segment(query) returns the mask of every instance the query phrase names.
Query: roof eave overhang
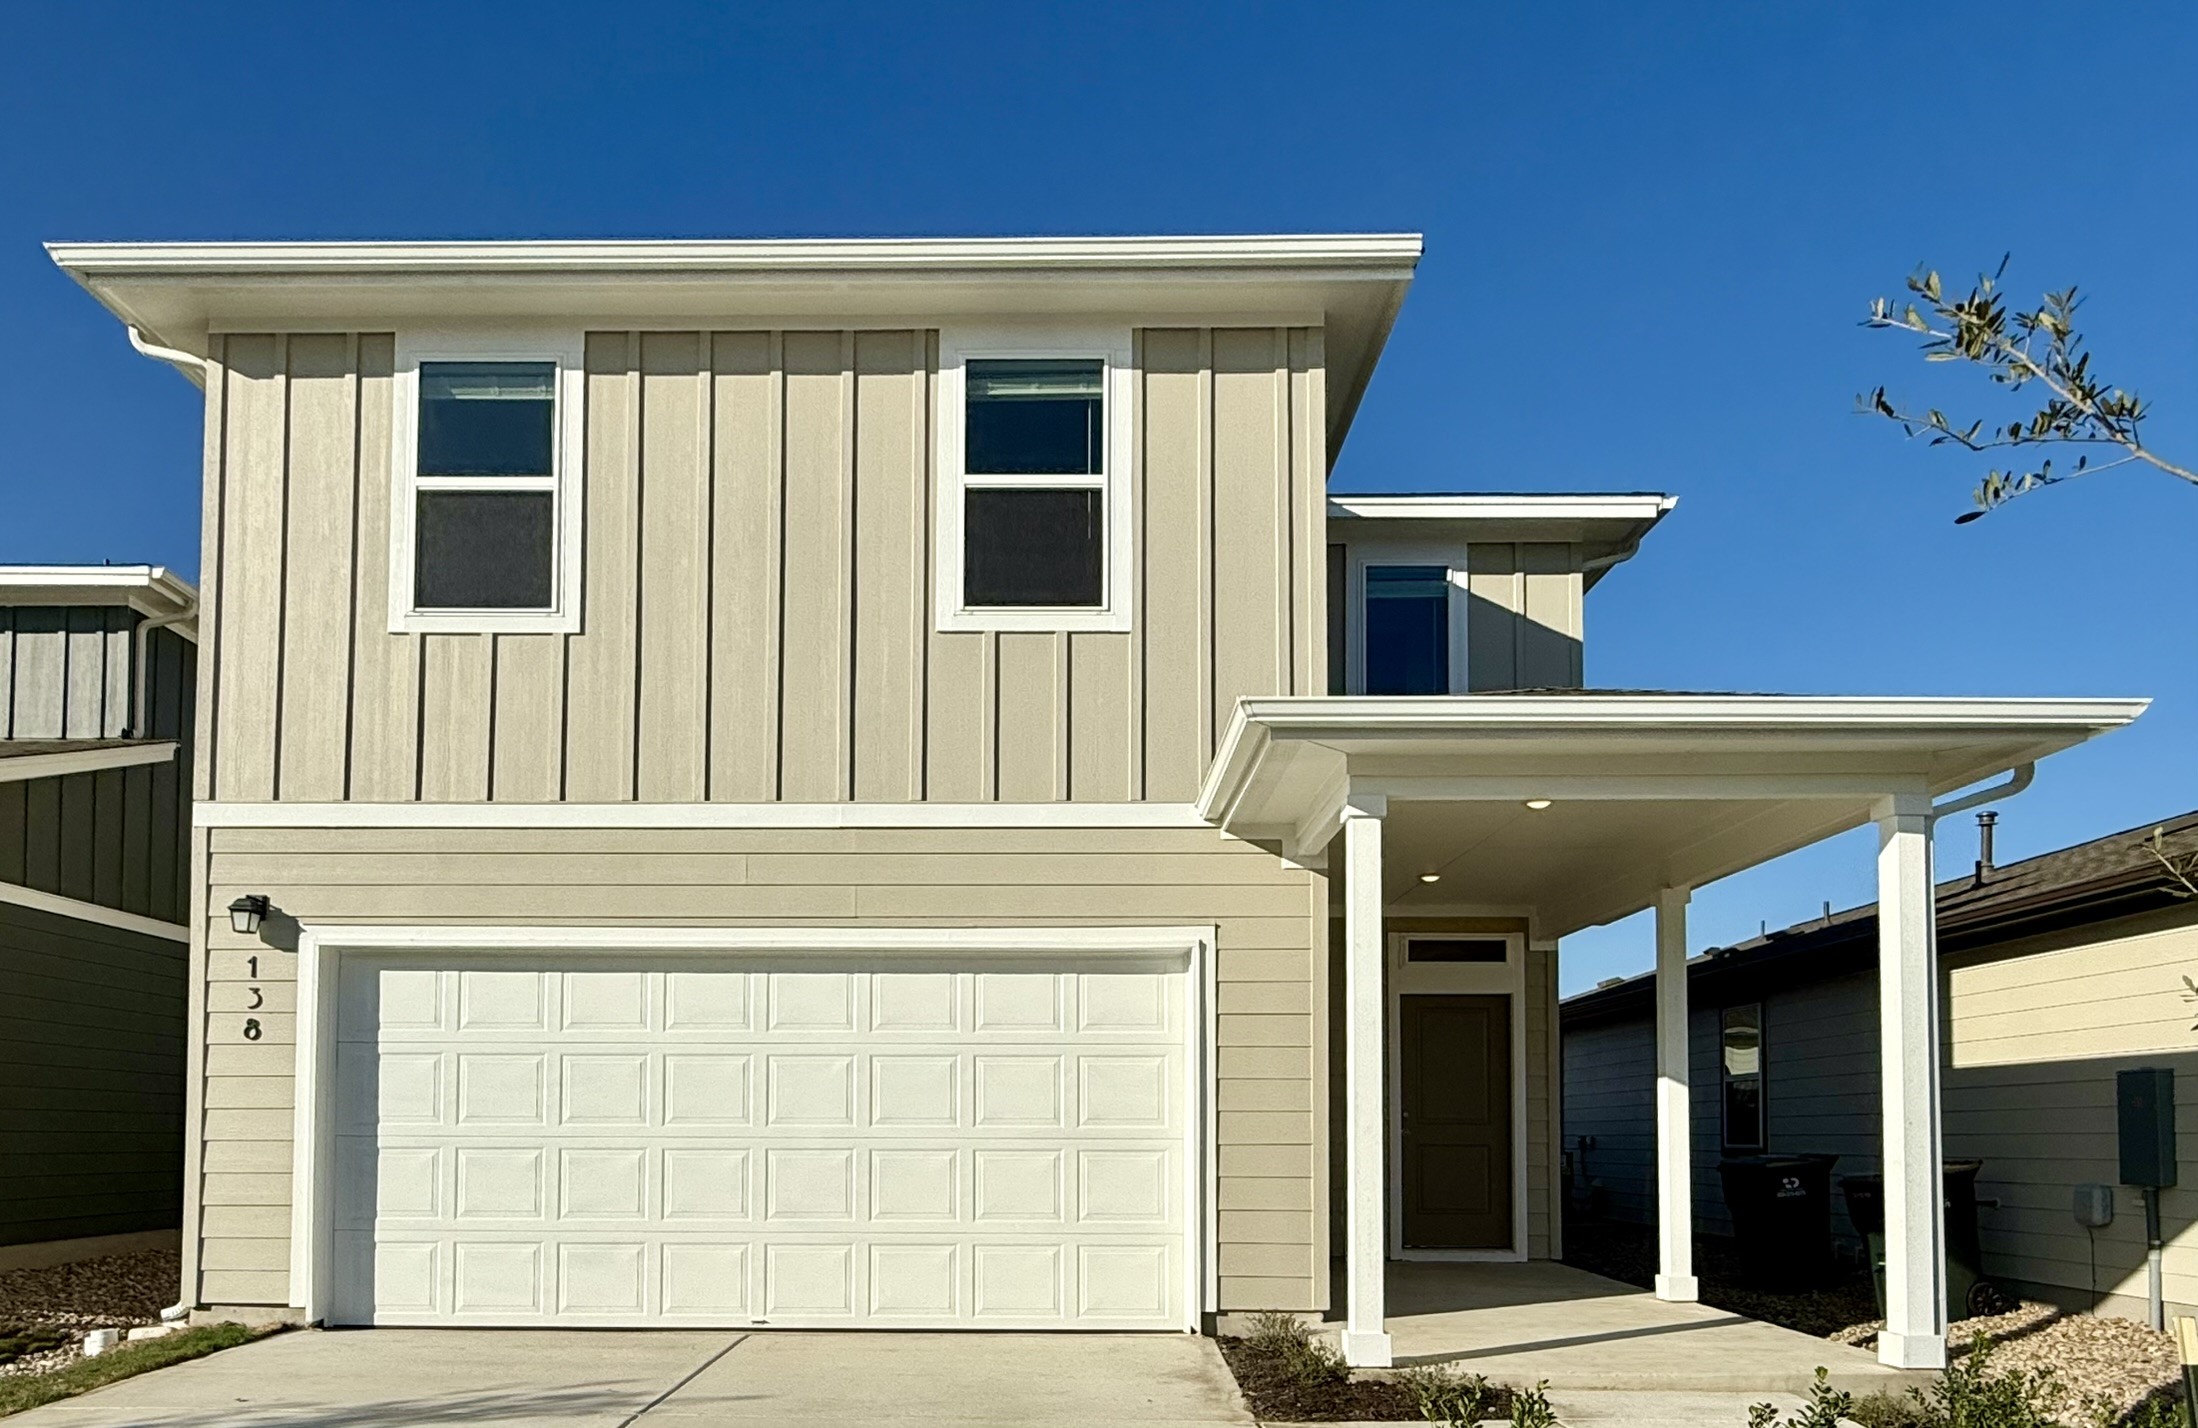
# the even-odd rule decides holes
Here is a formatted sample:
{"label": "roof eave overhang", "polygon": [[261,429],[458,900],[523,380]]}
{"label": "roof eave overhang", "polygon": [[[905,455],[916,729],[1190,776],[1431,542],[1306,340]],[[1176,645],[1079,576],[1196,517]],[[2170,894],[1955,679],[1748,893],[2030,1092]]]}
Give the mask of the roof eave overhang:
{"label": "roof eave overhang", "polygon": [[1261,237],[920,239],[598,242],[48,244],[52,259],[120,319],[159,345],[204,356],[213,332],[555,320],[643,326],[848,320],[864,323],[1100,319],[1152,325],[1228,322],[1319,325],[1325,329],[1329,457],[1341,447],[1422,252],[1418,235],[1368,234]]}
{"label": "roof eave overhang", "polygon": [[75,565],[0,565],[0,607],[41,606],[106,606],[125,605],[150,618],[167,620],[186,638],[196,640],[197,593],[194,585],[165,567],[153,565],[101,566]]}
{"label": "roof eave overhang", "polygon": [[109,743],[96,747],[0,757],[0,783],[5,783],[171,762],[179,746],[173,740],[147,740],[124,743]]}
{"label": "roof eave overhang", "polygon": [[[1721,802],[1796,810],[1758,847],[1741,840],[1671,874],[1706,882],[1861,823],[1884,797],[1934,798],[1981,782],[2129,723],[2146,709],[2144,700],[1992,699],[1560,694],[1390,698],[1304,697],[1240,700],[1197,804],[1202,818],[1237,836],[1276,844],[1289,857],[1316,858],[1335,832],[1346,801],[1374,797],[1448,803],[1513,803],[1544,797],[1572,803]],[[1579,902],[1572,909],[1582,926],[1633,910]]]}
{"label": "roof eave overhang", "polygon": [[1578,494],[1331,495],[1326,509],[1331,531],[1355,539],[1378,539],[1393,534],[1419,540],[1431,538],[1459,543],[1549,542],[1579,546],[1586,586],[1591,589],[1610,569],[1632,557],[1648,534],[1676,507],[1678,498],[1660,493],[1582,493]]}

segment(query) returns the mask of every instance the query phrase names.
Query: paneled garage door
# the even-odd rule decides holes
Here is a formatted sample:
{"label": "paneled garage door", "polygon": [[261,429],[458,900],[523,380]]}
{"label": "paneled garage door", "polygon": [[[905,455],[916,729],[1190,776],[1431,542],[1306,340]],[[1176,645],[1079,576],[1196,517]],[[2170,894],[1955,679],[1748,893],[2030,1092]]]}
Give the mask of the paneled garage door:
{"label": "paneled garage door", "polygon": [[913,971],[792,970],[750,962],[566,960],[502,954],[465,961],[345,957],[337,1004],[332,1321],[383,1324],[737,1325],[1179,1329],[1186,1326],[1186,999],[1182,973],[1150,970],[984,971],[936,959]]}

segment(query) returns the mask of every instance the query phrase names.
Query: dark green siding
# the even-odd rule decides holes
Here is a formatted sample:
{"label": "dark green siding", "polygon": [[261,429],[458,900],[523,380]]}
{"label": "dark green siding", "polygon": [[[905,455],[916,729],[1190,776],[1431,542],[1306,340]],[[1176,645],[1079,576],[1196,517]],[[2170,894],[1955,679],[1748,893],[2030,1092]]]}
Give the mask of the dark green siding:
{"label": "dark green siding", "polygon": [[186,1011],[186,950],[183,944],[0,903],[0,1245],[168,1228],[180,1222]]}

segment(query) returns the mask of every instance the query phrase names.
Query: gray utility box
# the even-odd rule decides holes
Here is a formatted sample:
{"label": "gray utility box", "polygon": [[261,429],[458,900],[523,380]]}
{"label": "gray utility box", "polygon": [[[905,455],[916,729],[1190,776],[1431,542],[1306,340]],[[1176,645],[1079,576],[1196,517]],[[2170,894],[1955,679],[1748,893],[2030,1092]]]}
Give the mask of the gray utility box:
{"label": "gray utility box", "polygon": [[2177,1184],[2177,1150],[2174,1117],[2173,1069],[2150,1067],[2123,1070],[2117,1074],[2117,1101],[2121,1184],[2151,1187],[2171,1187]]}

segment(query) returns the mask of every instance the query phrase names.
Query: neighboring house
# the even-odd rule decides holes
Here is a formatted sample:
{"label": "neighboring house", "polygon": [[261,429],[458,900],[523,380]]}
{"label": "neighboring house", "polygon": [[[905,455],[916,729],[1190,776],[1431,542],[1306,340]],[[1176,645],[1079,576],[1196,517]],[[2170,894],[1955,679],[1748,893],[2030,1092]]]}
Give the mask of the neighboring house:
{"label": "neighboring house", "polygon": [[[206,747],[196,770],[194,989],[207,1007],[188,1149],[184,1297],[195,1306],[349,1324],[801,1326],[1194,1330],[1265,1310],[1336,1309],[1353,1363],[1387,1363],[1386,1259],[1522,1260],[1558,1251],[1557,939],[1652,904],[1681,950],[1686,889],[1874,819],[1886,838],[1895,1043],[1926,1067],[1930,801],[2129,722],[2142,701],[1664,695],[1583,690],[1583,596],[1671,507],[1657,495],[1327,498],[1326,482],[1421,254],[1416,236],[54,246],[53,257],[158,356],[205,386]],[[1935,1144],[1901,1126],[1891,1361],[1937,1362]],[[1692,1296],[1684,1195],[1669,1197],[1662,1293]],[[1671,1101],[1666,1172],[1684,1185],[1684,1099]]]}
{"label": "neighboring house", "polygon": [[0,1270],[173,1241],[181,1209],[187,1031],[189,868],[188,805],[195,681],[196,596],[191,586],[157,566],[0,566]]}
{"label": "neighboring house", "polygon": [[[2198,1303],[2198,1014],[2183,979],[2198,974],[2198,904],[2147,849],[2148,825],[1999,868],[1981,857],[1974,871],[1940,883],[1937,900],[1944,1005],[1943,1136],[1948,1157],[1980,1160],[1980,1234],[1986,1275],[2007,1288],[2074,1308],[2143,1318],[2147,1309],[2145,1214],[2136,1188],[2117,1188],[2112,1224],[2089,1231],[2073,1215],[2075,1186],[2117,1182],[2116,1072],[2143,1065],[2177,1069],[2183,1188],[2163,1192],[2165,1299],[2181,1314]],[[1703,954],[1689,962],[1696,1223],[1713,1232],[1730,1232],[1716,1166],[1724,1154],[1824,1152],[1840,1156],[1834,1175],[1876,1172],[1881,1142],[1876,907],[1866,905]],[[1644,975],[1573,996],[1562,1003],[1564,1132],[1576,1203],[1583,1213],[1629,1223],[1655,1219],[1652,980]],[[2162,824],[2171,859],[2198,856],[2198,812]],[[1842,1197],[1834,1193],[1834,1233],[1854,1244]]]}

